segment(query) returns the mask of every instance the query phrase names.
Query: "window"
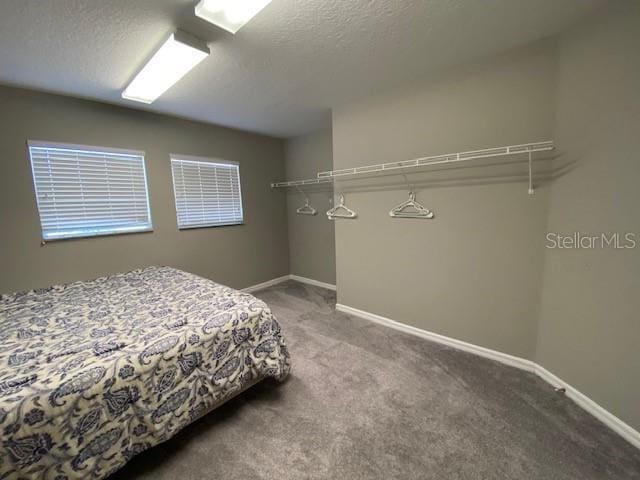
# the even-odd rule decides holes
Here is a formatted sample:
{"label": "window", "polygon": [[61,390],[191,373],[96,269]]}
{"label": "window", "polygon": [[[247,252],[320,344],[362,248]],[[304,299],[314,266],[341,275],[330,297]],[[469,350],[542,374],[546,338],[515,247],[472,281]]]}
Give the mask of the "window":
{"label": "window", "polygon": [[101,148],[29,141],[28,145],[43,239],[48,240],[147,231],[152,229],[143,152],[126,151]]}
{"label": "window", "polygon": [[225,161],[173,155],[171,161],[178,225],[180,229],[243,224],[243,214],[239,170],[238,163]]}

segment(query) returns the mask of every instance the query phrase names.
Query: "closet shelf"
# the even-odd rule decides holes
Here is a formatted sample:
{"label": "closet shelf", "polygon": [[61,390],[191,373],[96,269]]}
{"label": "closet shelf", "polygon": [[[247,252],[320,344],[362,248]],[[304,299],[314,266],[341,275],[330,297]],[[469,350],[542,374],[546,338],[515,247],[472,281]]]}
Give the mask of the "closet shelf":
{"label": "closet shelf", "polygon": [[297,187],[307,185],[312,185],[332,182],[332,179],[328,178],[328,179],[313,178],[315,179],[296,180],[294,181],[287,181],[271,183],[272,188]]}
{"label": "closet shelf", "polygon": [[529,194],[534,192],[533,182],[532,153],[550,151],[555,148],[553,140],[538,142],[485,149],[423,157],[409,160],[327,171],[316,173],[318,178],[271,183],[271,188],[292,187],[298,187],[332,182],[343,177],[351,177],[379,172],[402,170],[435,165],[445,165],[495,157],[524,154],[528,155],[529,169]]}
{"label": "closet shelf", "polygon": [[317,175],[318,179],[331,179],[340,177],[402,169],[406,169],[434,165],[438,165],[463,162],[487,158],[504,156],[508,155],[525,154],[554,150],[554,145],[553,141],[539,142],[463,152],[424,157],[410,160],[394,162],[335,170],[320,172]]}

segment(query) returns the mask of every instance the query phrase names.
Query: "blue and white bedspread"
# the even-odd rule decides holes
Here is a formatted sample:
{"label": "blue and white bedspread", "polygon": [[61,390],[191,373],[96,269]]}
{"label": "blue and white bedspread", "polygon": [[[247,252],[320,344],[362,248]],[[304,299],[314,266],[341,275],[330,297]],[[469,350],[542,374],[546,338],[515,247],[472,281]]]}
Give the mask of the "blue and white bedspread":
{"label": "blue and white bedspread", "polygon": [[179,430],[241,391],[265,377],[284,380],[290,369],[289,356],[278,323],[265,303],[252,296],[181,271],[166,267],[151,267],[145,269],[84,282],[79,282],[32,291],[0,296],[0,478],[95,479],[107,477],[138,453],[169,438]]}

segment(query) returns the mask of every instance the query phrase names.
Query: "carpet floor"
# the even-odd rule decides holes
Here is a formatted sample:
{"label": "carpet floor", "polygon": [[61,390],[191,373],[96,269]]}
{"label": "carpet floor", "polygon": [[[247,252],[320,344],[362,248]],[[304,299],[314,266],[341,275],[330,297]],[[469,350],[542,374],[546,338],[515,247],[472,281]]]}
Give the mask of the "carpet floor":
{"label": "carpet floor", "polygon": [[441,480],[536,479],[547,480],[640,479],[640,452],[534,375],[334,311],[335,293],[326,290],[290,281],[255,293],[270,305],[280,322],[292,356],[293,373],[283,384],[263,381],[180,432],[176,437],[134,458],[126,467],[114,475],[111,480],[130,479],[244,479],[437,479]]}

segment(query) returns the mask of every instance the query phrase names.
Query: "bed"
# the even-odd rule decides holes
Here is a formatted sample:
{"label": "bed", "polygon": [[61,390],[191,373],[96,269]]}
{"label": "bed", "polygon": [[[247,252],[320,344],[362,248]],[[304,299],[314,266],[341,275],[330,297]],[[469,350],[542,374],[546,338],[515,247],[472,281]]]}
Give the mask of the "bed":
{"label": "bed", "polygon": [[0,446],[0,478],[36,478],[60,480],[78,478],[100,479],[108,476],[137,454],[169,438],[182,428],[267,376],[282,381],[290,370],[289,355],[278,323],[265,303],[252,296],[185,272],[167,267],[150,267],[144,269],[97,279],[0,296],[0,424],[2,442]]}

